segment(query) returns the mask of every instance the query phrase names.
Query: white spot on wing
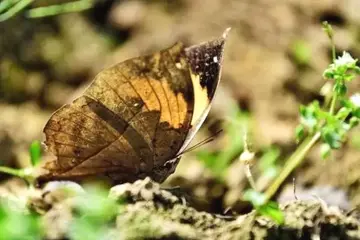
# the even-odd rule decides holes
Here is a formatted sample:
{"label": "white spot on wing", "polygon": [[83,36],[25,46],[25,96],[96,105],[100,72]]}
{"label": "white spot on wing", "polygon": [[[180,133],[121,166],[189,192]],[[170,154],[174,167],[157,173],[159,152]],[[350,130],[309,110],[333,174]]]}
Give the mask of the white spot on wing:
{"label": "white spot on wing", "polygon": [[216,55],[215,57],[214,55],[213,60],[215,63],[218,63],[218,59]]}

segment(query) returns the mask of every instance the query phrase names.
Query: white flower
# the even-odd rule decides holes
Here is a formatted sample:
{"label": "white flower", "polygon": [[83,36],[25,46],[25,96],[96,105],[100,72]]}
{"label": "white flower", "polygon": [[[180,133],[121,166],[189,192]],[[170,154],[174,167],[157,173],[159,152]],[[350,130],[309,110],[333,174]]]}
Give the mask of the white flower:
{"label": "white flower", "polygon": [[350,97],[350,101],[357,107],[360,107],[360,93],[357,93],[355,94]]}
{"label": "white flower", "polygon": [[334,67],[338,67],[344,65],[348,66],[351,65],[355,65],[357,60],[354,59],[348,52],[344,51],[342,56],[340,56],[335,60],[334,61]]}

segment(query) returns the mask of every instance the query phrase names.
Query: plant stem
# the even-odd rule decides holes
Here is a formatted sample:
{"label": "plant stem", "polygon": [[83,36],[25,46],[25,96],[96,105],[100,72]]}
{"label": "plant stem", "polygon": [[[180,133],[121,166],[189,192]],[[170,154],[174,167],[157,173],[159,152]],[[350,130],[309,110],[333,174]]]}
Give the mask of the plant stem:
{"label": "plant stem", "polygon": [[331,38],[332,52],[332,56],[334,62],[336,58],[336,56],[335,44],[333,38]]}
{"label": "plant stem", "polygon": [[[33,182],[33,177],[31,174],[32,170],[31,172],[31,169],[16,169],[8,167],[2,166],[0,166],[0,172],[4,173],[21,178],[22,179],[29,183],[31,185]],[[26,171],[29,170],[30,170],[30,171]]]}
{"label": "plant stem", "polygon": [[1,172],[15,176],[22,178],[24,177],[24,175],[23,171],[22,171],[18,169],[11,168],[2,166],[0,166],[0,172]]}
{"label": "plant stem", "polygon": [[294,169],[302,162],[306,155],[309,151],[319,139],[321,135],[319,131],[312,136],[307,137],[298,148],[288,159],[284,167],[280,173],[274,181],[266,191],[265,193],[266,201],[270,200],[271,198],[276,192],[281,185]]}
{"label": "plant stem", "polygon": [[33,2],[35,0],[20,0],[22,1],[18,2],[7,11],[4,13],[0,15],[0,22],[7,20],[12,17],[19,12],[25,8]]}
{"label": "plant stem", "polygon": [[95,1],[91,0],[80,0],[78,1],[65,3],[51,6],[41,7],[36,8],[32,9],[27,12],[27,16],[30,18],[37,18],[56,15],[60,14],[73,12],[77,12],[89,9],[89,8],[93,7]]}
{"label": "plant stem", "polygon": [[6,10],[7,9],[8,9],[19,1],[21,0],[4,0],[0,2],[0,12],[2,12]]}
{"label": "plant stem", "polygon": [[332,116],[333,115],[335,110],[335,107],[337,99],[337,95],[335,91],[334,92],[333,96],[332,98],[330,107],[329,112]]}
{"label": "plant stem", "polygon": [[253,179],[251,171],[250,166],[251,165],[247,164],[245,166],[245,174],[249,182],[251,187],[256,191],[257,191],[257,189],[254,179]]}

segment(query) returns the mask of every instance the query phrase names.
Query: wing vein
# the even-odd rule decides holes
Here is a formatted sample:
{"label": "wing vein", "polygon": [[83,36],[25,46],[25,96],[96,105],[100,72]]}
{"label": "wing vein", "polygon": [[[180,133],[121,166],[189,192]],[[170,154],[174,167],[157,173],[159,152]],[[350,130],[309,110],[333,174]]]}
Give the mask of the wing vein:
{"label": "wing vein", "polygon": [[56,143],[56,144],[66,146],[79,148],[87,150],[86,149],[88,148],[76,145],[68,144],[56,141],[53,142]]}
{"label": "wing vein", "polygon": [[149,111],[149,107],[147,106],[146,102],[144,102],[141,96],[137,91],[135,87],[127,77],[127,76],[120,71],[119,71],[120,73],[124,78],[130,85],[138,96],[143,102],[148,111]]}
{"label": "wing vein", "polygon": [[[143,75],[148,83],[153,93],[154,93],[160,107],[160,115],[162,111],[162,107],[160,99],[152,85],[147,74],[143,74]],[[155,137],[156,135],[157,130],[159,123],[159,121],[158,121],[155,126],[154,136],[152,137]],[[136,68],[140,71],[141,69],[135,64],[134,63],[135,68]],[[155,138],[151,139],[153,140]]]}
{"label": "wing vein", "polygon": [[[105,150],[111,145],[115,142],[119,140],[119,139],[122,135],[122,134],[113,141],[101,148],[96,152],[94,153],[89,157],[85,159],[85,160],[78,163],[72,166],[72,169],[76,167],[83,163],[84,162],[90,160],[88,159],[96,156],[100,153]],[[137,112],[135,115],[130,118],[128,122],[130,122],[136,115],[140,113],[141,112]],[[129,126],[128,124],[124,129],[124,133],[126,131]],[[63,172],[61,173],[63,174],[71,170],[71,169],[70,169]],[[62,143],[55,142],[55,143],[60,144]],[[131,148],[133,147],[129,144],[129,145]],[[136,151],[134,151],[137,155],[138,155]],[[140,156],[137,157],[140,159]],[[117,149],[118,149],[116,145],[115,145]]]}
{"label": "wing vein", "polygon": [[[173,62],[173,63],[176,68],[176,63],[171,54],[167,51],[165,51],[169,56],[169,60],[170,58],[171,62]],[[176,97],[177,106],[180,111],[179,103],[178,98],[179,97]],[[178,114],[179,122],[180,123],[181,123],[180,118],[180,114]],[[193,84],[194,83],[190,82],[190,85],[193,86]]]}
{"label": "wing vein", "polygon": [[124,104],[127,109],[134,115],[136,113],[130,108],[129,108],[125,101],[118,93],[114,88],[112,85],[110,85],[104,78],[104,81],[109,87],[119,98]]}
{"label": "wing vein", "polygon": [[[97,133],[92,131],[93,130],[89,128],[84,125],[81,125],[77,123],[78,122],[72,120],[72,119],[64,117],[66,118],[63,118],[69,121],[77,126],[78,126],[85,129],[90,132],[94,134],[95,135],[100,137],[102,141],[107,142],[102,136]],[[57,130],[53,129],[51,129],[55,131]]]}
{"label": "wing vein", "polygon": [[107,123],[101,120],[100,121],[87,115],[84,112],[76,111],[75,112],[88,118],[95,122],[99,122],[103,127],[104,128],[105,128],[108,133],[114,137],[118,137],[115,135],[108,129],[107,128],[104,124],[108,124]]}
{"label": "wing vein", "polygon": [[91,141],[89,141],[89,140],[79,136],[79,135],[72,134],[64,131],[54,129],[50,127],[47,128],[55,132],[58,132],[63,133],[70,136],[73,136],[80,139],[85,141],[94,146],[96,146],[96,143]]}
{"label": "wing vein", "polygon": [[165,98],[167,103],[168,111],[169,109],[170,119],[171,123],[173,123],[172,116],[172,114],[169,101],[168,96],[163,85],[163,81],[161,80],[160,80],[159,79],[161,87],[164,93]]}

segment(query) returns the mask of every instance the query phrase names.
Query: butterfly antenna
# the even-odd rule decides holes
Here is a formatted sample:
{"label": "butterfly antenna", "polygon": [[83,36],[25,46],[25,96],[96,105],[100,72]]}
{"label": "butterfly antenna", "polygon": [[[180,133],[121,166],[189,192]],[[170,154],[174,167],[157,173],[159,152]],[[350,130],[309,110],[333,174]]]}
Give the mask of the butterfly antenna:
{"label": "butterfly antenna", "polygon": [[184,154],[185,153],[190,152],[200,147],[213,141],[214,139],[215,141],[216,136],[217,136],[224,130],[222,129],[220,130],[219,130],[214,134],[212,136],[208,137],[205,139],[186,149],[177,155],[176,157],[178,157]]}

